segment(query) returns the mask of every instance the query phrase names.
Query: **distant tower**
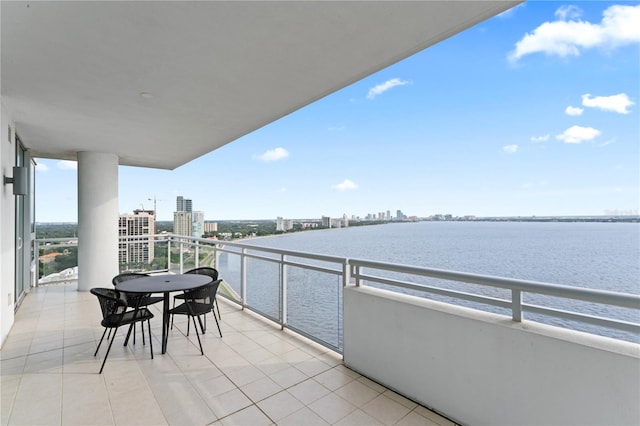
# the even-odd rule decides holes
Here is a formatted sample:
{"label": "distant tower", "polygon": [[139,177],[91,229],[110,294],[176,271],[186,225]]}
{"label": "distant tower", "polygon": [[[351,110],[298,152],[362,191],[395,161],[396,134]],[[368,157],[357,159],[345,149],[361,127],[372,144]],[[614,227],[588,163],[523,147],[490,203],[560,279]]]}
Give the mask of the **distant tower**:
{"label": "distant tower", "polygon": [[192,212],[192,236],[198,238],[202,238],[205,232],[204,227],[204,212],[200,211]]}
{"label": "distant tower", "polygon": [[149,237],[144,237],[155,233],[155,218],[153,211],[145,210],[134,210],[134,215],[125,214],[119,216],[119,237],[142,237],[123,240],[119,243],[119,262],[133,268],[134,264],[144,263],[148,264],[152,262],[154,258],[154,247],[153,238]]}
{"label": "distant tower", "polygon": [[176,211],[181,212],[192,212],[192,201],[191,199],[187,199],[182,196],[178,196],[176,202]]}
{"label": "distant tower", "polygon": [[192,236],[192,216],[191,212],[181,211],[174,212],[174,216],[173,233],[177,235]]}

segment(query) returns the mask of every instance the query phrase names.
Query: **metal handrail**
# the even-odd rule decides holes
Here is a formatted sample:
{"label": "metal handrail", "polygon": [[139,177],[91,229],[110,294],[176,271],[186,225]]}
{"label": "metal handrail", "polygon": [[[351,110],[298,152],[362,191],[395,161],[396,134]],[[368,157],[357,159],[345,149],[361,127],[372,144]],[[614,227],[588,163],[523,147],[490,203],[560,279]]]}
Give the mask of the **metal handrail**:
{"label": "metal handrail", "polygon": [[[183,273],[185,248],[194,247],[196,268],[199,261],[199,250],[205,247],[213,250],[214,259],[218,259],[220,252],[240,257],[239,300],[233,300],[243,306],[279,323],[282,328],[290,328],[335,350],[341,349],[287,324],[286,306],[287,294],[287,270],[290,266],[342,277],[342,285],[362,286],[369,282],[383,284],[401,289],[406,289],[494,306],[509,310],[513,321],[523,321],[523,311],[582,322],[640,334],[640,324],[548,307],[523,303],[523,293],[532,293],[634,309],[640,311],[640,295],[533,281],[421,267],[416,266],[349,258],[265,247],[244,242],[216,240],[168,234],[120,237],[120,242],[167,241],[171,252],[172,244],[179,246],[179,270]],[[279,317],[260,312],[256,307],[247,304],[247,259],[279,263]],[[398,273],[512,290],[511,300],[487,296],[405,281],[399,279],[375,275],[375,271]],[[74,238],[36,239],[36,248],[43,242],[62,243],[78,240]],[[336,267],[320,266],[309,261],[330,263]],[[169,252],[167,270],[171,270],[171,256]]]}

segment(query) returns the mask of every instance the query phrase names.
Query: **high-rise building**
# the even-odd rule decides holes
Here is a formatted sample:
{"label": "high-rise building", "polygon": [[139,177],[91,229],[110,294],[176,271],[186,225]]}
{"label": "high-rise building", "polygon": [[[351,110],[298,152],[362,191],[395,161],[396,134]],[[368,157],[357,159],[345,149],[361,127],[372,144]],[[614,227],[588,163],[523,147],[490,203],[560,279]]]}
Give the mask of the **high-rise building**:
{"label": "high-rise building", "polygon": [[140,239],[139,236],[146,236],[155,234],[155,216],[151,210],[134,210],[134,215],[125,214],[119,216],[119,234],[120,238],[118,255],[120,263],[135,269],[135,264],[143,263],[148,264],[152,262],[154,258],[154,247],[153,238],[149,237]]}
{"label": "high-rise building", "polygon": [[192,236],[192,213],[185,211],[174,211],[174,216],[173,233],[177,235]]}
{"label": "high-rise building", "polygon": [[404,220],[404,215],[402,211],[401,210],[397,210],[396,215],[396,220],[400,221]]}
{"label": "high-rise building", "polygon": [[205,231],[204,228],[204,212],[200,211],[193,211],[192,214],[192,236],[198,238],[203,237]]}
{"label": "high-rise building", "polygon": [[176,202],[176,211],[192,212],[192,201],[191,199],[187,199],[182,196],[178,196]]}
{"label": "high-rise building", "polygon": [[217,232],[218,228],[218,226],[217,222],[207,221],[205,221],[204,224],[204,229],[205,233],[208,233]]}
{"label": "high-rise building", "polygon": [[276,231],[280,231],[285,232],[290,230],[293,229],[293,220],[291,219],[284,219],[281,217],[277,217],[276,222]]}

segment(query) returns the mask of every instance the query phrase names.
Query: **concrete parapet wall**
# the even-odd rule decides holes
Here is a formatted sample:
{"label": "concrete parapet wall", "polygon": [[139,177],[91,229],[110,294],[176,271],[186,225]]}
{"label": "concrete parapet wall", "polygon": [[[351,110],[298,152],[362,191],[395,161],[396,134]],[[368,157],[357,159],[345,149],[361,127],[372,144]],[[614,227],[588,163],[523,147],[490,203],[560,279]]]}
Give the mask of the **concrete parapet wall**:
{"label": "concrete parapet wall", "polygon": [[346,366],[462,424],[487,425],[640,425],[640,345],[529,322],[516,323],[505,317],[369,287],[346,287],[344,293],[344,358]]}

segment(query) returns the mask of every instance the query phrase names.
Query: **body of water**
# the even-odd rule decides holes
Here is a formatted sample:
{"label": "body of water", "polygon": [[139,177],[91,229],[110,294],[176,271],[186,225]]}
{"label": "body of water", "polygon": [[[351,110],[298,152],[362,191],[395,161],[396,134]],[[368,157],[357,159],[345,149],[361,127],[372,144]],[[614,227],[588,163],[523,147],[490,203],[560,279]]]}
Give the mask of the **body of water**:
{"label": "body of water", "polygon": [[[415,222],[353,227],[294,233],[245,241],[258,246],[409,265],[583,287],[635,294],[640,294],[640,223],[586,223],[524,222]],[[638,322],[637,311],[538,295],[525,295],[525,302],[623,319]],[[475,285],[438,280],[438,285],[483,294],[497,290]],[[638,336],[613,330],[598,333],[638,342]],[[544,322],[565,326],[566,320],[554,318]],[[593,332],[593,326],[571,326]],[[525,318],[538,320],[537,316],[529,314]],[[331,315],[335,317],[335,306],[331,306]]]}

